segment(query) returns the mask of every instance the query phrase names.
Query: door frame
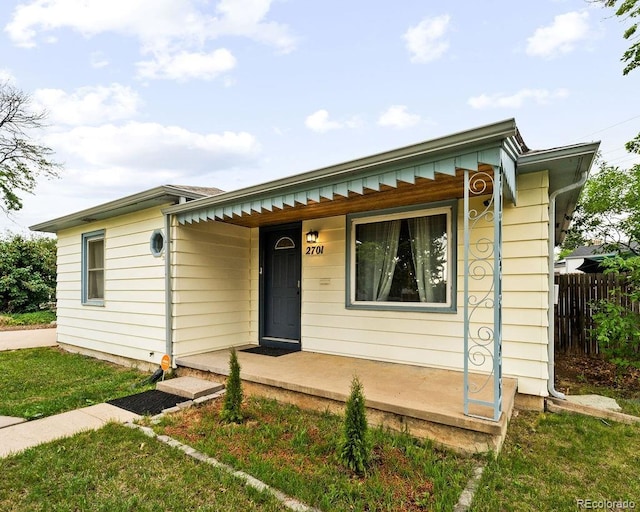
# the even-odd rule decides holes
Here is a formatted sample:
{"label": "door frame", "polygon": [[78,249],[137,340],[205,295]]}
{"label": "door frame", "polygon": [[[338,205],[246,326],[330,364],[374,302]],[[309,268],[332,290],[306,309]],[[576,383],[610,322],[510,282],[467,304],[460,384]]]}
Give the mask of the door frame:
{"label": "door frame", "polygon": [[[302,346],[301,337],[301,318],[302,278],[302,221],[289,223],[259,227],[259,297],[258,342],[260,346],[264,346],[278,348],[288,348],[292,350],[301,350]],[[278,231],[296,229],[299,233],[298,240],[295,241],[299,250],[299,259],[300,265],[298,279],[300,280],[299,307],[299,319],[298,317],[300,337],[297,344],[290,342],[280,342],[272,340],[264,340],[264,334],[265,312],[265,277],[266,273],[265,262],[265,255],[266,251],[265,242],[268,234]]]}

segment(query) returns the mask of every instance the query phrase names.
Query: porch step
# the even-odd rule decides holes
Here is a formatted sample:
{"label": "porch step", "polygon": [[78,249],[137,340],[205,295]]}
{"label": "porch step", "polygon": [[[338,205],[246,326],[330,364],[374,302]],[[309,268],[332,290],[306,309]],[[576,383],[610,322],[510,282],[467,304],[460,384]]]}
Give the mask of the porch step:
{"label": "porch step", "polygon": [[192,399],[196,399],[206,395],[210,395],[224,389],[224,385],[206,380],[199,379],[194,377],[185,376],[158,382],[156,386],[157,390],[187,398]]}

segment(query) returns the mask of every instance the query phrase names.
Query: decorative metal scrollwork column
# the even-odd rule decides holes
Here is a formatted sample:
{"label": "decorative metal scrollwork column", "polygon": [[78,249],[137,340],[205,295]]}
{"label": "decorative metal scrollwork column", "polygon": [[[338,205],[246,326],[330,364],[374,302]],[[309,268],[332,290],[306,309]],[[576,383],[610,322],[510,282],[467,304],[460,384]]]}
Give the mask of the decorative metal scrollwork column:
{"label": "decorative metal scrollwork column", "polygon": [[[464,411],[466,415],[499,421],[502,410],[502,356],[501,352],[502,336],[501,300],[502,294],[502,171],[500,167],[493,167],[493,172],[464,170],[464,351]],[[488,194],[493,189],[491,198],[480,203],[481,208],[471,208],[470,203],[471,198]],[[478,412],[488,408],[492,409],[490,416]],[[474,232],[480,233],[473,237]]]}

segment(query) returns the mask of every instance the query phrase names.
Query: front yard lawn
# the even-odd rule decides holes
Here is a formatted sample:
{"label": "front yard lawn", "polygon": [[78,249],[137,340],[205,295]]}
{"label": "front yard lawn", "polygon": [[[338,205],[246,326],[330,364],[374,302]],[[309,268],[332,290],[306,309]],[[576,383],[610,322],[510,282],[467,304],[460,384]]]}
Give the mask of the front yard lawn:
{"label": "front yard lawn", "polygon": [[225,463],[244,471],[295,498],[326,511],[420,511],[429,510],[448,511],[452,510],[478,461],[435,448],[429,443],[419,441],[407,435],[372,428],[374,461],[366,477],[358,477],[338,462],[336,452],[342,428],[342,418],[331,414],[302,411],[295,407],[264,399],[248,398],[243,411],[248,419],[240,425],[223,423],[219,417],[220,401],[167,416],[154,428],[157,432],[173,437]]}
{"label": "front yard lawn", "polygon": [[0,352],[0,388],[2,392],[0,403],[0,415],[12,416],[33,419],[51,415],[102,402],[153,388],[153,385],[149,386],[133,387],[145,379],[149,374],[77,354],[68,353],[56,348],[36,348],[20,350]]}
{"label": "front yard lawn", "polygon": [[637,472],[640,467],[640,424],[628,425],[579,415],[521,412],[511,421],[505,445],[498,458],[490,462],[485,470],[471,510],[476,512],[550,510],[581,510],[577,500],[620,502],[627,500],[633,501],[636,507],[640,507],[640,479]]}
{"label": "front yard lawn", "polygon": [[141,512],[152,511],[283,511],[287,509],[269,495],[245,486],[241,481],[209,465],[200,463],[136,430],[115,424],[110,424],[97,431],[87,432],[30,449],[23,453],[2,460],[0,467],[0,510],[7,512],[28,511],[103,511],[108,512],[131,511]]}

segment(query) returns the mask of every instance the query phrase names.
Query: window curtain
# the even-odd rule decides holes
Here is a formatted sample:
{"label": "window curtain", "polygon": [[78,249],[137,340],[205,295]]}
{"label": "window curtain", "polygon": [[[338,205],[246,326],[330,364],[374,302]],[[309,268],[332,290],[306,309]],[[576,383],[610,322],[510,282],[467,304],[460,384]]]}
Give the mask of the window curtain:
{"label": "window curtain", "polygon": [[360,225],[358,231],[358,238],[359,242],[357,258],[358,266],[358,281],[363,286],[358,300],[381,301],[386,301],[389,295],[394,275],[400,234],[401,220],[394,220]]}
{"label": "window curtain", "polygon": [[436,215],[437,216],[421,217],[407,219],[409,230],[412,254],[416,276],[416,280],[419,297],[421,302],[441,302],[442,299],[433,282],[438,273],[436,266],[438,265],[439,248],[435,244],[436,239],[446,232],[446,216]]}

